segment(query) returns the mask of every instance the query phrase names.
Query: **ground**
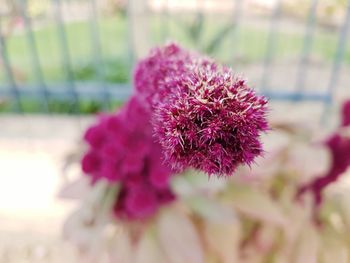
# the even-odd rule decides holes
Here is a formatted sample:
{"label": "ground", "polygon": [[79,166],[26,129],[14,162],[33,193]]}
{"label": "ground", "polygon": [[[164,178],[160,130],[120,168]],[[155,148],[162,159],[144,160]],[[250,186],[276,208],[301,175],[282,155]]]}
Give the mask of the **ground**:
{"label": "ground", "polygon": [[40,116],[1,116],[0,147],[0,171],[0,262],[8,263],[33,262],[37,263],[42,262],[48,263],[55,262],[62,262],[62,253],[64,253],[64,262],[76,262],[76,256],[71,246],[61,239],[61,226],[68,213],[76,205],[72,202],[58,199],[57,195],[63,180],[61,172],[64,158],[78,143],[82,127],[88,122],[88,117],[81,121],[76,117]]}

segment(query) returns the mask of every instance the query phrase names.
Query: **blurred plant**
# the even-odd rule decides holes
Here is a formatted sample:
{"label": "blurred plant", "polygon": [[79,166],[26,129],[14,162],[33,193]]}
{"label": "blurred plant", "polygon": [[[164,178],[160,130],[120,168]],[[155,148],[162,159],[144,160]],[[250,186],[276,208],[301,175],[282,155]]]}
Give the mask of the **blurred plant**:
{"label": "blurred plant", "polygon": [[102,9],[105,13],[109,14],[113,14],[117,13],[125,16],[127,13],[127,1],[125,0],[103,0],[101,6],[102,4]]}
{"label": "blurred plant", "polygon": [[[27,14],[29,17],[36,18],[47,14],[50,6],[50,4],[49,0],[28,0],[27,3]],[[21,1],[23,0],[19,0]]]}
{"label": "blurred plant", "polygon": [[[343,17],[345,16],[347,4],[347,0],[330,0],[326,1],[318,1],[318,5],[316,11],[317,22],[321,25],[325,27],[332,28],[340,26],[343,22]],[[308,16],[308,13],[312,4],[311,0],[307,1],[301,0],[288,0],[283,2],[283,10],[284,14],[303,19]]]}
{"label": "blurred plant", "polygon": [[[127,61],[120,59],[116,59],[112,61],[106,61],[103,66],[104,70],[102,72],[101,80],[108,83],[128,83],[129,79],[129,64]],[[73,72],[75,80],[82,81],[91,81],[99,79],[98,73],[96,67],[92,61],[91,62],[79,66],[74,68]]]}
{"label": "blurred plant", "polygon": [[[109,205],[105,196],[107,184],[102,181],[97,183],[85,197],[82,209],[71,217],[65,226],[65,235],[79,243],[84,256],[90,257],[91,262],[192,262],[196,263],[233,262],[325,262],[348,262],[350,255],[348,240],[350,225],[349,185],[344,180],[350,179],[346,173],[342,173],[341,180],[325,189],[323,201],[319,205],[317,222],[315,218],[311,192],[306,192],[301,202],[295,198],[300,186],[312,181],[320,174],[327,174],[331,166],[329,150],[321,144],[316,144],[310,140],[318,133],[299,124],[273,123],[273,132],[264,139],[268,153],[249,169],[245,168],[240,169],[235,176],[226,181],[213,177],[209,182],[204,174],[188,171],[181,176],[172,177],[171,184],[177,198],[176,202],[161,209],[147,224],[139,222],[120,222],[110,217],[111,202],[108,209],[102,210]],[[76,189],[88,189],[88,183],[82,181],[69,189],[76,196]],[[93,222],[93,224],[85,224],[81,222]]]}
{"label": "blurred plant", "polygon": [[185,30],[185,33],[191,44],[192,44],[198,48],[203,52],[210,55],[215,54],[221,46],[224,41],[231,31],[235,30],[236,25],[229,24],[222,27],[212,35],[210,39],[203,41],[204,33],[207,29],[205,24],[206,20],[206,16],[202,13],[198,13],[190,23],[186,20],[187,21],[176,20],[175,24],[180,26],[181,30]]}
{"label": "blurred plant", "polygon": [[120,189],[119,193],[115,198],[116,201],[113,210],[120,219],[143,219],[152,216],[160,205],[169,203],[175,198],[168,185],[172,171],[168,166],[162,163],[162,158],[160,145],[153,142],[152,131],[149,121],[149,113],[145,110],[140,101],[136,97],[132,97],[124,107],[115,115],[102,115],[98,123],[87,130],[84,137],[85,141],[89,144],[89,149],[82,159],[82,170],[91,177],[92,184],[103,179],[108,181],[112,185],[117,185]]}
{"label": "blurred plant", "polygon": [[[94,114],[99,112],[106,107],[105,106],[103,101],[95,100],[84,100],[86,99],[81,100],[75,105],[76,102],[64,99],[62,100],[54,99],[50,99],[48,102],[51,113],[62,114],[72,114],[75,112],[74,108],[76,107],[79,114]],[[34,99],[22,99],[22,111],[28,113],[38,113],[42,112],[42,102]],[[5,97],[0,99],[0,113],[9,112],[13,102],[15,102],[10,98]],[[124,102],[117,100],[111,100],[112,108],[119,108]]]}
{"label": "blurred plant", "polygon": [[[2,43],[0,43],[0,46],[5,46],[6,49],[6,43],[7,39],[11,36],[16,27],[21,26],[23,22],[23,20],[21,16],[20,7],[17,1],[8,0],[4,2],[4,7],[8,8],[4,8],[6,16],[3,17],[4,21],[5,22],[1,21],[0,28],[0,32],[2,39]],[[25,74],[19,69],[12,66],[10,66],[11,67],[10,69],[13,76],[16,81],[24,81],[26,78]],[[5,72],[3,63],[4,64],[3,58],[1,55],[0,60],[0,67],[1,71]],[[3,48],[5,47],[0,47]]]}
{"label": "blurred plant", "polygon": [[170,44],[152,50],[149,56],[139,62],[135,70],[134,84],[136,90],[149,106],[155,136],[162,146],[165,158],[177,172],[181,172],[189,168],[198,169],[205,172],[209,175],[226,176],[232,175],[238,166],[242,164],[250,165],[263,151],[259,138],[262,133],[269,129],[266,117],[268,100],[259,95],[247,85],[246,81],[232,72],[229,68],[217,64],[213,61],[198,54],[190,53],[175,44]]}
{"label": "blurred plant", "polygon": [[325,188],[329,185],[337,181],[346,171],[350,165],[350,135],[349,131],[348,126],[350,126],[350,100],[343,104],[342,112],[341,125],[339,131],[330,136],[324,143],[328,149],[330,153],[331,157],[331,166],[328,172],[323,175],[319,176],[309,183],[301,187],[298,194],[300,195],[307,191],[311,191],[314,196],[315,202],[318,206],[322,201],[322,193]]}
{"label": "blurred plant", "polygon": [[[224,180],[212,176],[209,182],[206,174],[188,169],[178,176],[171,176],[170,162],[162,162],[163,156],[160,145],[152,139],[152,117],[155,108],[169,106],[165,100],[169,94],[176,94],[177,85],[184,85],[184,91],[193,84],[190,80],[183,81],[189,68],[190,76],[200,70],[212,70],[212,79],[205,74],[196,76],[201,79],[203,94],[196,94],[196,88],[188,93],[193,99],[202,100],[201,95],[207,95],[214,90],[220,91],[223,86],[231,87],[231,78],[226,79],[216,89],[211,88],[219,66],[198,55],[186,51],[175,45],[169,45],[164,48],[155,49],[151,56],[140,62],[135,76],[149,76],[135,81],[135,96],[116,114],[102,116],[96,125],[89,128],[84,137],[90,146],[82,162],[83,170],[90,175],[77,180],[67,184],[61,193],[61,197],[67,197],[83,199],[80,207],[67,220],[64,227],[65,236],[77,244],[84,262],[153,262],[183,263],[247,262],[348,262],[350,258],[348,240],[350,225],[349,185],[344,183],[348,178],[347,171],[350,164],[349,103],[344,104],[341,128],[329,137],[340,136],[342,140],[325,144],[316,140],[318,131],[294,123],[272,122],[272,133],[262,138],[267,150],[264,157],[258,157],[250,167],[244,166],[236,169],[235,175]],[[307,187],[300,197],[300,188],[312,185],[321,178],[328,178],[335,170],[338,175],[322,187],[322,198],[318,200],[313,187]],[[170,197],[164,204],[158,193],[165,189]],[[241,108],[239,101],[236,110],[231,110],[233,118]],[[218,118],[217,111],[210,110],[214,120]],[[242,98],[250,94],[250,90],[237,97]],[[245,102],[258,98],[251,94]],[[176,124],[179,129],[186,126],[180,122]],[[253,132],[245,132],[248,141]],[[187,117],[187,113],[180,111],[179,116]],[[218,103],[225,106],[225,99]],[[204,69],[197,65],[208,65]],[[189,63],[197,68],[187,67]],[[135,186],[137,194],[132,193]],[[251,103],[253,111],[256,105]],[[233,86],[241,87],[242,83]],[[246,122],[254,123],[254,119]]]}

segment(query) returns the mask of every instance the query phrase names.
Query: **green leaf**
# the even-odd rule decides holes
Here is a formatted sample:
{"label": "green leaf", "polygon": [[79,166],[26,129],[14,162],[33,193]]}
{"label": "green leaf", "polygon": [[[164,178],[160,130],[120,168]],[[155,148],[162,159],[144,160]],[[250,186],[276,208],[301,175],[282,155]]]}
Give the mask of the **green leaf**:
{"label": "green leaf", "polygon": [[198,44],[200,42],[201,34],[203,29],[204,23],[204,16],[202,13],[198,13],[193,23],[189,26],[189,31],[188,29],[189,36],[195,44]]}

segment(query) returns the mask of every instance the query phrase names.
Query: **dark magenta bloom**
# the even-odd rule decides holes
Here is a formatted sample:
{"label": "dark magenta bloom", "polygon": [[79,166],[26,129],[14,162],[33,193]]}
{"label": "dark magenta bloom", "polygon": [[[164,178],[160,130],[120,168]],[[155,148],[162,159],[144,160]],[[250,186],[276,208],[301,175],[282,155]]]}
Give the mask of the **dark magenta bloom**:
{"label": "dark magenta bloom", "polygon": [[129,217],[144,218],[153,215],[156,211],[158,204],[156,193],[151,189],[145,186],[135,187],[130,189],[125,199],[125,205],[126,213],[128,213]]}
{"label": "dark magenta bloom", "polygon": [[[329,185],[337,181],[346,171],[350,165],[350,139],[349,135],[344,134],[341,132],[337,132],[330,136],[324,143],[330,152],[331,158],[331,164],[330,168],[327,173],[316,178],[312,181],[307,184],[300,187],[298,192],[298,196],[300,196],[307,191],[311,191],[314,197],[315,202],[318,206],[322,201],[322,193],[325,188]],[[350,125],[350,100],[344,103],[341,114],[342,114],[342,118],[341,127],[345,127]]]}
{"label": "dark magenta bloom", "polygon": [[350,100],[346,101],[343,105],[342,110],[342,126],[350,126]]}
{"label": "dark magenta bloom", "polygon": [[264,152],[259,138],[262,133],[269,129],[266,117],[267,109],[267,100],[262,96],[257,95],[246,83],[242,78],[235,76],[228,68],[219,66],[206,59],[199,59],[187,66],[188,71],[184,74],[173,78],[169,77],[164,85],[174,88],[164,99],[155,103],[153,121],[156,136],[162,146],[166,158],[178,172],[189,167],[201,170],[210,175],[232,175],[238,166],[242,164],[251,164],[255,158]]}
{"label": "dark magenta bloom", "polygon": [[[111,184],[120,183],[121,190],[116,198],[114,210],[115,214],[120,218],[125,219],[143,219],[153,215],[158,210],[159,206],[173,201],[175,197],[172,193],[169,183],[172,172],[171,168],[164,164],[161,146],[156,142],[152,135],[152,127],[150,123],[150,113],[142,104],[140,100],[133,96],[127,103],[117,114],[104,115],[100,116],[99,121],[88,129],[85,134],[84,139],[89,145],[89,149],[82,160],[82,170],[91,177],[93,182],[103,179],[108,180]],[[172,198],[164,198],[164,193],[168,193]]]}
{"label": "dark magenta bloom", "polygon": [[172,92],[172,87],[164,85],[168,78],[175,78],[185,73],[187,65],[191,62],[191,58],[193,55],[176,44],[172,43],[160,48],[154,48],[146,58],[138,62],[134,71],[134,87],[139,97],[143,98],[150,105],[152,105],[154,101],[162,100],[169,92]]}
{"label": "dark magenta bloom", "polygon": [[267,105],[267,100],[249,88],[244,80],[236,76],[227,68],[216,64],[206,57],[187,51],[175,44],[171,44],[152,50],[149,56],[139,62],[136,68],[134,76],[135,89],[148,105],[151,112],[156,139],[160,142],[166,159],[176,171],[182,171],[187,168],[193,168],[201,170],[211,175],[231,175],[240,164],[251,164],[256,156],[262,154],[263,150],[259,137],[262,132],[268,130],[268,124],[266,119]]}
{"label": "dark magenta bloom", "polygon": [[330,151],[331,157],[331,165],[329,170],[326,174],[316,178],[308,184],[301,187],[298,194],[300,195],[307,191],[311,191],[313,193],[316,205],[322,203],[322,193],[325,188],[329,185],[337,181],[340,176],[347,170],[350,165],[350,138],[336,133],[326,141],[326,145]]}

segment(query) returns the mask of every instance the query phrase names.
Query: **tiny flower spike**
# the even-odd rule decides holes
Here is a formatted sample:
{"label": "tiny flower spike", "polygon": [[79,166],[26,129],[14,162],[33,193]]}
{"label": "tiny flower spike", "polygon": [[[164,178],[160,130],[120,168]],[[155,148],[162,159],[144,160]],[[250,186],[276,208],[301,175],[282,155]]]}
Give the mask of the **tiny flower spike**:
{"label": "tiny flower spike", "polygon": [[130,220],[147,218],[153,215],[161,205],[171,202],[175,197],[170,189],[169,180],[172,173],[171,169],[164,164],[162,156],[161,146],[155,142],[153,138],[149,112],[142,106],[139,99],[134,97],[116,114],[104,115],[100,117],[98,123],[89,128],[86,132],[84,138],[89,145],[89,149],[83,158],[81,163],[83,171],[91,177],[93,183],[103,178],[107,180],[112,184],[119,183],[121,187],[121,191],[116,198],[114,211],[118,218]]}
{"label": "tiny flower spike", "polygon": [[350,126],[350,99],[344,103],[342,110],[342,125],[343,127]]}
{"label": "tiny flower spike", "polygon": [[187,168],[193,168],[205,171],[208,175],[227,176],[232,175],[240,164],[250,165],[256,157],[264,152],[259,138],[261,133],[269,129],[268,123],[266,119],[267,107],[267,101],[265,97],[259,96],[249,87],[244,79],[234,75],[230,69],[220,66],[205,58],[198,58],[186,64],[185,73],[174,75],[167,75],[164,79],[163,83],[159,84],[162,90],[166,90],[169,86],[173,90],[157,101],[153,101],[154,115],[152,119],[156,136],[162,146],[167,160],[172,164],[174,169],[180,172]]}

